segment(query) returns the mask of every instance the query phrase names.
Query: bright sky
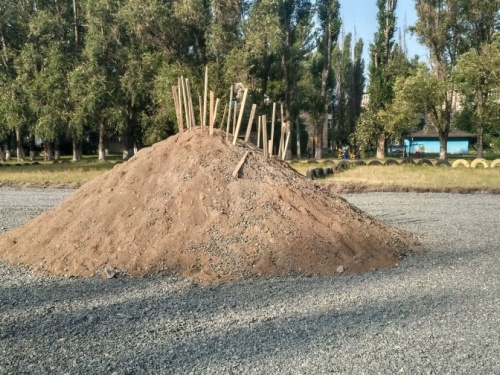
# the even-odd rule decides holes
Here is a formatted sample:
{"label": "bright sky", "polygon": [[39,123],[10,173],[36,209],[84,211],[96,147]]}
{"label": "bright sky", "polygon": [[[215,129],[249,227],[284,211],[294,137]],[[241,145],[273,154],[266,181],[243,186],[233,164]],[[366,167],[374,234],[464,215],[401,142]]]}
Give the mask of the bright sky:
{"label": "bright sky", "polygon": [[[377,11],[376,0],[340,0],[343,25],[343,29],[345,33],[354,33],[356,29],[357,39],[362,38],[364,42],[364,56],[366,69],[368,67],[369,61],[369,44],[372,43],[374,35],[377,29],[377,22],[376,17]],[[415,0],[398,0],[397,9],[397,21],[398,29],[395,36],[397,42],[399,29],[403,32],[406,19],[406,26],[410,26],[416,23]],[[415,37],[407,33],[406,37],[409,56],[419,55],[422,61],[428,61],[428,54],[425,48],[419,44]]]}

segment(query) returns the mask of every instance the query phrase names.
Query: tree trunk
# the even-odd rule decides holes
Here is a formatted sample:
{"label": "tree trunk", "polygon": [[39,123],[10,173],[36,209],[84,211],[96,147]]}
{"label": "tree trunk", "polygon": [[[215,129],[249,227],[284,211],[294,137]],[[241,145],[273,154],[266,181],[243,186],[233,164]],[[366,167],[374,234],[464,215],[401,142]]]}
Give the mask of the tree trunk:
{"label": "tree trunk", "polygon": [[135,148],[133,132],[133,126],[129,123],[123,137],[123,154],[122,156],[123,160],[127,160],[131,158],[134,154]]}
{"label": "tree trunk", "polygon": [[322,157],[322,145],[321,136],[318,136],[316,141],[315,144],[315,153],[314,155],[315,159],[321,159]]}
{"label": "tree trunk", "polygon": [[29,137],[29,155],[31,161],[34,161],[36,157],[35,144],[35,137],[34,133],[31,133]]}
{"label": "tree trunk", "polygon": [[301,157],[301,149],[300,130],[300,122],[298,117],[296,120],[296,136],[297,138],[296,143],[297,147],[297,151],[296,155],[299,160]]}
{"label": "tree trunk", "polygon": [[478,158],[482,158],[483,156],[483,152],[484,148],[483,143],[483,135],[484,131],[482,126],[479,126],[477,130],[477,156]]}
{"label": "tree trunk", "polygon": [[53,160],[52,148],[51,143],[47,141],[48,142],[44,142],[44,161],[49,161]]}
{"label": "tree trunk", "polygon": [[74,162],[78,162],[82,161],[82,145],[81,141],[76,141],[74,138],[72,142],[73,156],[72,161]]}
{"label": "tree trunk", "polygon": [[440,150],[439,159],[445,160],[447,155],[447,144],[448,134],[441,133],[439,134],[440,142]]}
{"label": "tree trunk", "polygon": [[59,161],[60,159],[60,143],[58,138],[57,136],[54,142],[54,159],[55,161]]}
{"label": "tree trunk", "polygon": [[15,132],[16,138],[16,144],[17,160],[20,161],[24,161],[25,157],[25,155],[23,145],[21,132],[19,128],[16,128]]}
{"label": "tree trunk", "polygon": [[1,145],[0,146],[0,161],[5,161],[5,154]]}
{"label": "tree trunk", "polygon": [[10,138],[4,145],[5,161],[10,161],[11,159],[10,141]]}
{"label": "tree trunk", "polygon": [[376,158],[379,159],[383,159],[385,156],[385,133],[382,133],[379,137],[377,143],[377,147]]}
{"label": "tree trunk", "polygon": [[101,161],[105,161],[105,155],[104,140],[105,134],[104,123],[101,123],[99,127],[99,134],[98,153],[98,160]]}

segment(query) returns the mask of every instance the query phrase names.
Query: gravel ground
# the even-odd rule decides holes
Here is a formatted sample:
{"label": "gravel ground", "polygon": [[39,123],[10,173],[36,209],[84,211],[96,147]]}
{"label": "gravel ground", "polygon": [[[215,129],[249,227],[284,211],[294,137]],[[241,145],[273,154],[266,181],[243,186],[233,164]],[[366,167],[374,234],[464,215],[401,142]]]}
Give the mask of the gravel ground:
{"label": "gravel ground", "polygon": [[[0,265],[0,373],[101,374],[181,373],[208,374],[230,373],[281,374],[342,373],[365,374],[422,373],[445,374],[500,374],[500,233],[499,228],[500,196],[420,193],[369,193],[344,196],[352,203],[386,221],[415,232],[421,237],[426,250],[407,259],[398,268],[361,275],[313,278],[285,278],[270,280],[250,280],[217,286],[198,286],[188,281],[170,277],[122,278],[107,280],[45,277],[34,275],[20,268],[10,268]],[[70,190],[0,188],[0,227],[7,231],[69,195]]]}

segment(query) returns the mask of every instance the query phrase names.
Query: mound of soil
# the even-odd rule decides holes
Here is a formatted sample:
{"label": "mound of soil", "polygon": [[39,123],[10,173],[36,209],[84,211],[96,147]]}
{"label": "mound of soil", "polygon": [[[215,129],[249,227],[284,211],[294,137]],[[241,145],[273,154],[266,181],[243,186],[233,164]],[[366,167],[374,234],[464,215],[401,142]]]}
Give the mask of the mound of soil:
{"label": "mound of soil", "polygon": [[[395,265],[414,243],[411,236],[369,216],[330,191],[305,179],[286,164],[277,160],[266,160],[261,153],[242,144],[230,146],[219,131],[213,136],[197,130],[176,135],[138,152],[133,158],[81,187],[65,201],[21,227],[0,235],[0,256],[16,264],[26,264],[37,270],[58,275],[90,276],[104,273],[105,268],[136,276],[166,271],[208,282],[231,280],[252,276],[331,274],[343,270],[354,273]],[[238,177],[232,176],[235,167],[248,150],[248,155]]]}

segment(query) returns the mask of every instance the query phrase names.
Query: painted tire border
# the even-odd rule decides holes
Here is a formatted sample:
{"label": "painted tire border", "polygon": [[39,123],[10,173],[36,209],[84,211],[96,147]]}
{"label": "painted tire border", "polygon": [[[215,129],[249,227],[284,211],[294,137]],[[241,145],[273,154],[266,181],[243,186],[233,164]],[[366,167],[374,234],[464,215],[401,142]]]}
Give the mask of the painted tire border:
{"label": "painted tire border", "polygon": [[458,168],[460,166],[464,166],[466,168],[470,168],[470,164],[467,160],[463,159],[458,159],[454,161],[452,165],[452,168]]}
{"label": "painted tire border", "polygon": [[479,164],[483,165],[484,168],[489,168],[489,164],[488,164],[487,160],[486,160],[482,158],[477,158],[473,160],[470,165],[470,168],[476,168]]}
{"label": "painted tire border", "polygon": [[492,161],[490,165],[490,168],[493,168],[500,167],[500,159],[496,159]]}

